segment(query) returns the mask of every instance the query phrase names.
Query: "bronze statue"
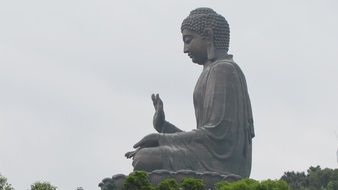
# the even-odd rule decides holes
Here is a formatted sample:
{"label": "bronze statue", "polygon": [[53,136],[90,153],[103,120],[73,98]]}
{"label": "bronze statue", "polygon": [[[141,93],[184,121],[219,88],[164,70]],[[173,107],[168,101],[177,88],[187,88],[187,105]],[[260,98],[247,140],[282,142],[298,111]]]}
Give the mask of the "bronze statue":
{"label": "bronze statue", "polygon": [[232,56],[228,54],[229,40],[229,26],[225,18],[209,8],[198,8],[190,12],[192,13],[184,20],[181,26],[181,30],[184,44],[184,53],[187,53],[193,62],[203,66],[203,70],[197,82],[193,96],[195,112],[197,124],[197,129],[188,132],[184,132],[174,125],[165,120],[165,116],[163,108],[163,103],[158,94],[151,96],[155,110],[155,114],[153,120],[153,124],[158,133],[149,134],[134,145],[135,150],[125,154],[127,158],[133,158],[133,162],[134,170],[152,171],[161,169],[170,171],[189,170],[200,172],[216,172],[220,174],[234,174],[244,177],[249,177],[251,169],[252,145],[252,139],[254,136],[253,120],[250,101],[247,89],[246,81],[244,75],[238,65],[233,61]]}

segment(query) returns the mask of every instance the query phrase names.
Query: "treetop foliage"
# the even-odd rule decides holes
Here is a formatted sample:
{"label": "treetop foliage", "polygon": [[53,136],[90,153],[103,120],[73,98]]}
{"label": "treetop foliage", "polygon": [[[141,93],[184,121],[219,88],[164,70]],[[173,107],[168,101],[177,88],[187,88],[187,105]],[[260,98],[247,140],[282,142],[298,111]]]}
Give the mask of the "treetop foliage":
{"label": "treetop foliage", "polygon": [[[162,181],[158,186],[153,186],[150,182],[146,173],[139,171],[133,173],[128,176],[124,184],[124,190],[184,190],[206,190],[205,186],[202,180],[198,179],[188,178],[183,179],[179,184],[173,179],[166,179]],[[223,181],[215,185],[216,190],[288,190],[288,185],[285,181],[279,180],[267,180],[260,182],[255,180],[249,179],[245,179],[231,183]]]}
{"label": "treetop foliage", "polygon": [[327,168],[323,169],[319,166],[314,167],[312,165],[307,171],[307,173],[303,172],[295,172],[293,171],[289,172],[285,172],[281,179],[282,180],[286,181],[289,185],[289,189],[292,190],[338,190],[338,169],[331,169]]}
{"label": "treetop foliage", "polygon": [[7,178],[3,176],[0,174],[0,190],[13,190],[15,189],[11,186],[12,185],[7,182]]}
{"label": "treetop foliage", "polygon": [[55,190],[58,188],[52,185],[48,182],[35,182],[35,183],[31,185],[31,190]]}
{"label": "treetop foliage", "polygon": [[252,179],[243,179],[238,181],[229,183],[230,182],[221,182],[217,184],[216,185],[216,189],[219,190],[288,190],[288,185],[285,181],[279,180],[265,180],[260,182]]}
{"label": "treetop foliage", "polygon": [[[319,166],[314,167],[312,166],[305,172],[288,171],[278,180],[269,180],[259,181],[251,179],[244,179],[233,182],[228,182],[224,181],[220,182],[215,185],[215,190],[338,190],[338,169],[322,168]],[[173,179],[166,179],[156,186],[152,185],[146,172],[136,171],[129,175],[124,182],[123,190],[206,190],[205,185],[201,179],[185,178],[179,183]],[[57,187],[52,185],[48,182],[36,182],[31,185],[31,190],[57,190]],[[7,178],[0,174],[0,190],[15,190],[7,181]],[[116,190],[115,186],[107,188],[110,190]]]}

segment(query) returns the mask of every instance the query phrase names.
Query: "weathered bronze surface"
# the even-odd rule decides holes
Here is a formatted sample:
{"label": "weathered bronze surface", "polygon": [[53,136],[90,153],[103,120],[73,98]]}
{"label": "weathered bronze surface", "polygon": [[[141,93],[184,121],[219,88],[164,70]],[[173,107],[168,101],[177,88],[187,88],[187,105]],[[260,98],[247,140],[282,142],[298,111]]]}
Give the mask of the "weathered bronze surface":
{"label": "weathered bronze surface", "polygon": [[163,103],[158,94],[152,95],[152,99],[155,111],[153,122],[154,127],[158,132],[146,136],[134,145],[135,150],[126,153],[126,158],[133,158],[133,162],[134,170],[152,171],[161,169],[170,171],[189,170],[200,172],[216,172],[223,175],[234,174],[243,177],[249,177],[251,169],[252,145],[252,139],[254,136],[253,120],[251,106],[244,75],[239,67],[233,60],[232,55],[228,55],[229,39],[229,26],[225,18],[209,8],[199,8],[192,11],[188,17],[184,20],[181,26],[181,30],[184,44],[184,53],[187,53],[193,62],[203,66],[203,70],[196,84],[193,96],[196,119],[197,125],[197,129],[188,132],[184,132],[174,125],[165,120],[165,116],[163,108]]}

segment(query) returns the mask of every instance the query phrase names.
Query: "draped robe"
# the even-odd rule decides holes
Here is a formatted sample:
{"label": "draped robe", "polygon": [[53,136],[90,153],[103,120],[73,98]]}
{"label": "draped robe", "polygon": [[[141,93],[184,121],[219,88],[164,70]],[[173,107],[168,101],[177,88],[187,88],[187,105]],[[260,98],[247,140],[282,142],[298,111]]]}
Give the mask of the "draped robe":
{"label": "draped robe", "polygon": [[151,148],[161,155],[162,169],[174,171],[185,169],[201,172],[206,171],[217,172],[221,174],[236,174],[242,177],[249,177],[251,169],[252,145],[252,139],[254,136],[254,130],[251,106],[244,75],[238,65],[232,60],[232,56],[226,59],[218,60],[205,66],[197,82],[193,95],[195,112],[197,125],[197,129],[187,132],[182,132],[160,135],[159,147]]}

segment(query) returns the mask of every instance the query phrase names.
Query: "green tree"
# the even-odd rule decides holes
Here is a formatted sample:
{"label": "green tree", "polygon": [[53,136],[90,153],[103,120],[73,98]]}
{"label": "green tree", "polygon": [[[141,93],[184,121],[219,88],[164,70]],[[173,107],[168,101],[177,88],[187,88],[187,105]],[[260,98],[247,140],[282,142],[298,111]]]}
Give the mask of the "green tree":
{"label": "green tree", "polygon": [[336,180],[332,181],[330,181],[327,186],[327,190],[338,190],[338,181]]}
{"label": "green tree", "polygon": [[289,190],[288,185],[285,181],[281,180],[271,180],[270,179],[262,181],[257,189],[258,190]]}
{"label": "green tree", "polygon": [[182,189],[183,190],[203,190],[205,189],[203,181],[199,179],[188,178],[184,178],[180,184],[180,186]]}
{"label": "green tree", "polygon": [[305,173],[303,172],[297,172],[291,171],[293,172],[285,172],[281,179],[282,180],[288,183],[289,185],[290,190],[301,190],[302,188],[304,189],[307,185],[307,177]]}
{"label": "green tree", "polygon": [[3,176],[0,174],[0,190],[13,190],[15,189],[11,186],[12,185],[7,182],[7,178]]}
{"label": "green tree", "polygon": [[255,180],[251,179],[243,179],[241,180],[229,183],[224,181],[217,183],[215,187],[216,187],[217,190],[254,190],[259,186],[259,182]]}
{"label": "green tree", "polygon": [[179,186],[176,181],[177,180],[171,179],[166,179],[162,181],[161,182],[156,189],[159,190],[179,190]]}
{"label": "green tree", "polygon": [[338,169],[334,169],[333,171],[332,169],[332,175],[331,173],[330,181],[333,181],[338,180]]}
{"label": "green tree", "polygon": [[336,189],[338,190],[338,169],[334,169],[326,168],[322,169],[319,165],[315,167],[311,166],[307,171],[307,175],[303,172],[285,172],[281,179],[285,181],[289,184],[289,189],[292,190],[331,190]]}
{"label": "green tree", "polygon": [[58,188],[52,185],[48,182],[35,182],[35,183],[31,185],[31,190],[55,190]]}
{"label": "green tree", "polygon": [[229,183],[230,182],[221,182],[217,184],[216,185],[216,189],[219,190],[288,190],[288,185],[285,181],[281,180],[269,180],[261,181],[261,182],[251,179],[243,179],[238,181],[237,181]]}
{"label": "green tree", "polygon": [[148,176],[146,172],[139,171],[135,171],[127,177],[124,183],[124,185],[123,189],[126,190],[154,190],[154,188],[151,184],[149,180]]}

